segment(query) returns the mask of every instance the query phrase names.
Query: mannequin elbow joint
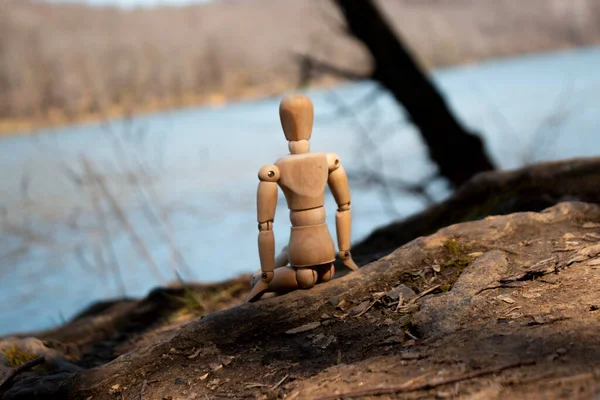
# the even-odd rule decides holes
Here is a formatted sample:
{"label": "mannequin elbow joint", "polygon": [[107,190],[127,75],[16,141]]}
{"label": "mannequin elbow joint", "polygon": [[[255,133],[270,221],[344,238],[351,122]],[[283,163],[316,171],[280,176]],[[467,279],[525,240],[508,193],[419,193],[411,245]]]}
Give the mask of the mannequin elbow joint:
{"label": "mannequin elbow joint", "polygon": [[273,227],[273,222],[271,221],[268,221],[264,222],[259,222],[258,225],[258,230],[261,232],[268,231],[272,231]]}
{"label": "mannequin elbow joint", "polygon": [[349,202],[347,203],[338,205],[338,211],[342,212],[345,211],[349,211],[351,208],[351,203]]}

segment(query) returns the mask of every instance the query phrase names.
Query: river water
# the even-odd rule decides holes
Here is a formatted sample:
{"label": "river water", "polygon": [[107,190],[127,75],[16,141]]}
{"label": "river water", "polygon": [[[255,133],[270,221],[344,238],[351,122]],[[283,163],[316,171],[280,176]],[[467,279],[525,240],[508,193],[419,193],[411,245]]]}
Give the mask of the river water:
{"label": "river water", "polygon": [[[259,269],[256,241],[255,195],[258,168],[287,153],[287,145],[278,120],[279,97],[258,101],[233,103],[221,108],[193,108],[113,121],[109,124],[91,123],[39,132],[35,135],[6,137],[0,143],[0,334],[49,328],[68,319],[96,300],[125,296],[143,296],[154,287],[176,280],[217,281]],[[515,168],[529,162],[600,154],[600,73],[600,47],[495,61],[434,71],[433,78],[464,125],[482,136],[491,155],[500,168]],[[443,180],[433,180],[427,187],[428,199],[397,191],[387,192],[367,176],[374,171],[382,173],[391,184],[421,182],[435,172],[420,140],[390,96],[368,81],[329,89],[307,91],[315,104],[315,124],[311,141],[313,151],[336,152],[352,177],[353,213],[353,241],[359,240],[374,228],[423,209],[431,201],[443,200],[449,193]],[[286,243],[289,230],[287,211],[281,193],[274,225],[277,251]],[[329,228],[335,233],[335,205],[330,195],[326,201]]]}

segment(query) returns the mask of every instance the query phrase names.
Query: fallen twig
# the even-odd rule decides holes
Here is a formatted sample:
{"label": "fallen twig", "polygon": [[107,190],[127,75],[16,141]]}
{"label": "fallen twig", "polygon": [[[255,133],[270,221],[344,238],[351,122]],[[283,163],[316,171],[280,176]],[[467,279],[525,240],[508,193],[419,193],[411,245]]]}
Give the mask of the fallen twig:
{"label": "fallen twig", "polygon": [[245,389],[258,388],[269,387],[269,385],[260,383],[249,383],[244,386]]}
{"label": "fallen twig", "polygon": [[380,301],[383,296],[381,296],[371,302],[365,309],[355,316],[355,318],[357,318],[363,315],[369,311],[374,305]]}
{"label": "fallen twig", "polygon": [[143,394],[145,389],[147,385],[147,381],[145,380],[144,380],[141,387],[139,395],[139,399],[142,400],[143,400]]}
{"label": "fallen twig", "polygon": [[596,241],[600,240],[600,235],[597,235],[592,233],[588,233],[581,239],[588,241]]}
{"label": "fallen twig", "polygon": [[485,291],[503,288],[508,288],[510,289],[519,288],[523,286],[519,281],[515,281],[505,284],[501,284],[483,288],[477,291],[475,294],[476,295],[480,294]]}
{"label": "fallen twig", "polygon": [[535,364],[537,361],[532,360],[528,361],[523,361],[471,372],[452,377],[439,378],[428,382],[413,384],[414,380],[410,380],[400,385],[382,387],[370,388],[333,395],[329,395],[316,399],[319,400],[335,400],[341,398],[353,398],[367,396],[375,396],[380,395],[411,392],[421,390],[428,390],[436,387],[454,383],[475,378],[500,372],[509,369]]}
{"label": "fallen twig", "polygon": [[283,383],[289,376],[290,375],[285,375],[281,380],[271,387],[271,390],[275,390],[276,389],[283,384]]}
{"label": "fallen twig", "polygon": [[415,304],[417,300],[427,295],[440,288],[442,285],[436,285],[422,292],[416,296],[412,298],[407,302],[402,305],[399,301],[397,306],[395,312],[400,312],[407,313],[412,311],[419,306]]}
{"label": "fallen twig", "polygon": [[44,355],[33,360],[28,361],[10,370],[0,381],[0,389],[1,389],[15,377],[19,374],[33,368],[34,367],[43,363],[45,360]]}
{"label": "fallen twig", "polygon": [[419,299],[440,288],[442,286],[440,285],[436,285],[422,292],[416,296],[411,299],[407,304],[412,304],[416,302]]}
{"label": "fallen twig", "polygon": [[578,248],[555,248],[557,249],[553,249],[552,252],[570,252],[578,250]]}
{"label": "fallen twig", "polygon": [[245,385],[245,389],[258,388],[268,388],[271,390],[276,390],[288,377],[289,379],[289,375],[285,375],[280,381],[275,384],[271,386],[267,384],[257,383],[249,383]]}

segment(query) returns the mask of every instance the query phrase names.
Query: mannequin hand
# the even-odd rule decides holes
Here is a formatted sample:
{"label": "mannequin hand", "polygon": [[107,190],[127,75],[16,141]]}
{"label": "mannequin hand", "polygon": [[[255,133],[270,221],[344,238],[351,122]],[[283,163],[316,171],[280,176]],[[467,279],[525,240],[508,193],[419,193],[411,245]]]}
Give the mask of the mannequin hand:
{"label": "mannequin hand", "polygon": [[274,272],[262,272],[261,276],[261,280],[267,283],[271,282],[274,276]]}
{"label": "mannequin hand", "polygon": [[354,271],[358,270],[358,267],[353,260],[350,251],[340,251],[338,254],[342,261],[345,266]]}
{"label": "mannequin hand", "polygon": [[252,288],[247,298],[246,302],[252,302],[257,300],[267,291],[269,286],[269,282],[274,278],[274,272],[263,272],[259,275],[255,275],[252,281]]}

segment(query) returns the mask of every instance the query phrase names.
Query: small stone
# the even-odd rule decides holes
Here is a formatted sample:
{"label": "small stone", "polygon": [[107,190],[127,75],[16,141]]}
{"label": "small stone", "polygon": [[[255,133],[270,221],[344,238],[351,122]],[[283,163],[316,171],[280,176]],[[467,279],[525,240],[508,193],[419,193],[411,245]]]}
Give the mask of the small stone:
{"label": "small stone", "polygon": [[534,315],[533,317],[532,315],[533,323],[534,324],[541,325],[546,324],[552,321],[550,317],[546,315]]}
{"label": "small stone", "polygon": [[185,383],[184,379],[178,377],[178,378],[175,379],[175,384],[176,384],[180,385]]}
{"label": "small stone", "polygon": [[215,387],[220,385],[221,384],[221,380],[217,378],[212,380],[208,383],[209,388],[210,387]]}
{"label": "small stone", "polygon": [[564,348],[560,348],[556,350],[556,353],[560,355],[562,355],[566,354],[567,350]]}
{"label": "small stone", "polygon": [[443,399],[451,398],[455,397],[455,393],[452,391],[440,391],[436,392],[436,398]]}
{"label": "small stone", "polygon": [[323,334],[317,334],[312,341],[313,345],[322,349],[326,349],[329,345],[335,342],[336,340],[335,336],[327,336]]}
{"label": "small stone", "polygon": [[224,356],[226,357],[222,357],[221,361],[224,366],[229,366],[236,357],[237,356]]}
{"label": "small stone", "polygon": [[416,296],[415,292],[407,286],[403,284],[397,286],[390,291],[385,294],[385,296],[386,296],[392,300],[398,300],[402,295],[402,299],[405,301],[409,300]]}
{"label": "small stone", "polygon": [[415,352],[407,352],[400,354],[400,358],[406,360],[417,360],[424,357],[419,353]]}
{"label": "small stone", "polygon": [[396,335],[392,336],[391,336],[383,340],[382,344],[399,344],[403,343],[404,339],[404,336]]}

